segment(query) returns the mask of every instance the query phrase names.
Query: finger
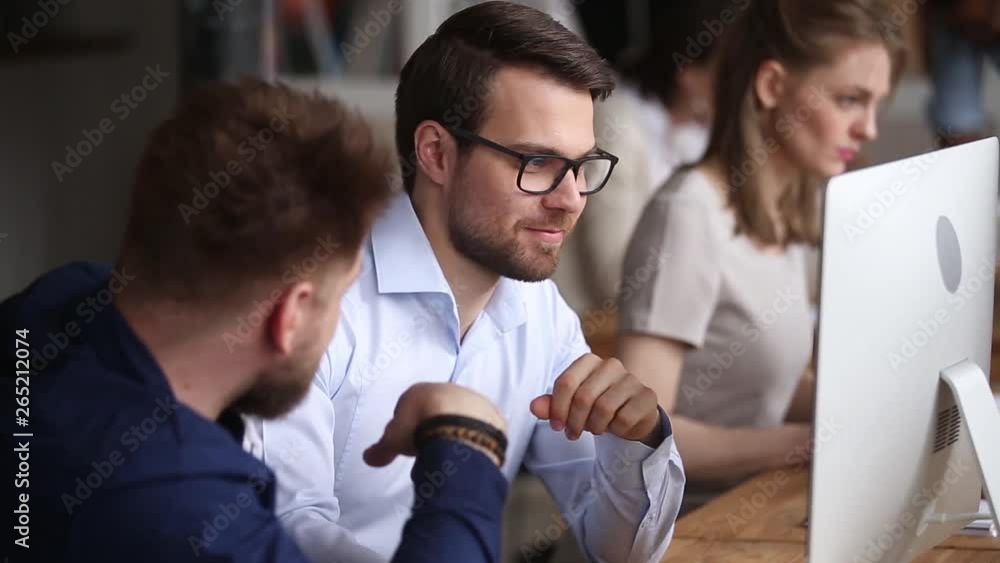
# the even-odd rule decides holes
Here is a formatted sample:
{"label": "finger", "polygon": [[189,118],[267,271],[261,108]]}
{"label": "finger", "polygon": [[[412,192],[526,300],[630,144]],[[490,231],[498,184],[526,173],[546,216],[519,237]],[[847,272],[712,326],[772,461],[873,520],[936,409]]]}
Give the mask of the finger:
{"label": "finger", "polygon": [[617,412],[608,429],[613,434],[624,439],[637,440],[644,437],[655,428],[659,418],[655,393],[648,391],[644,386],[642,391],[632,396]]}
{"label": "finger", "polygon": [[620,409],[636,394],[642,389],[642,385],[636,378],[623,378],[605,391],[597,400],[586,423],[585,429],[593,434],[598,435],[605,433]]}
{"label": "finger", "polygon": [[393,461],[398,455],[412,453],[413,448],[411,439],[398,428],[398,419],[395,418],[388,423],[380,440],[364,451],[363,458],[368,465],[375,467],[384,467]]}
{"label": "finger", "polygon": [[567,436],[572,440],[578,439],[585,429],[586,423],[598,398],[625,377],[627,373],[622,365],[616,360],[606,360],[596,367],[580,385],[575,393],[571,402],[570,412],[566,424]]}
{"label": "finger", "polygon": [[548,420],[550,416],[551,405],[552,399],[552,395],[547,394],[535,398],[529,405],[531,413],[541,420]]}
{"label": "finger", "polygon": [[395,459],[396,455],[388,445],[381,440],[368,448],[363,453],[363,459],[366,464],[373,467],[383,467],[389,464]]}
{"label": "finger", "polygon": [[554,382],[550,412],[550,422],[553,430],[560,431],[564,428],[570,409],[570,403],[577,389],[582,382],[603,360],[592,354],[585,354],[572,363]]}

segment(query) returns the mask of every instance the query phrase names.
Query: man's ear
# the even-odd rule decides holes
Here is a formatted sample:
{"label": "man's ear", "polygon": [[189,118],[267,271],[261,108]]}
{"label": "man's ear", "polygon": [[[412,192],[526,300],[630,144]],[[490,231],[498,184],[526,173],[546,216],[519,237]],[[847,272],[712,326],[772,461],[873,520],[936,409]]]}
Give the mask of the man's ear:
{"label": "man's ear", "polygon": [[315,287],[311,281],[300,281],[286,288],[278,299],[270,316],[269,322],[268,339],[278,353],[285,356],[290,355],[294,347],[297,331],[309,329],[306,325],[306,313],[311,301],[315,294]]}
{"label": "man's ear", "polygon": [[772,110],[778,105],[779,101],[786,91],[789,75],[783,64],[773,59],[767,59],[758,68],[754,83],[755,95],[763,110]]}
{"label": "man's ear", "polygon": [[435,184],[444,184],[448,177],[452,173],[457,157],[457,147],[451,134],[440,123],[430,120],[426,120],[418,124],[414,132],[414,143],[417,165],[422,173],[428,177]]}

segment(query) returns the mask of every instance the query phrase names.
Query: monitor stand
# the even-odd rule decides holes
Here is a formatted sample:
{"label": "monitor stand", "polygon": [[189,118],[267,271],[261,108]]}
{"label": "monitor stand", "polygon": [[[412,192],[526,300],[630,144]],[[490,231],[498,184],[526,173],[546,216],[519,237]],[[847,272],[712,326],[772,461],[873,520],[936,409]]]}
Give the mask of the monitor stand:
{"label": "monitor stand", "polygon": [[1000,500],[1000,444],[997,440],[997,435],[1000,431],[1000,414],[986,375],[982,369],[973,361],[967,359],[940,371],[941,381],[948,386],[952,393],[970,437],[972,446],[978,465],[987,499],[991,508],[991,513],[929,513],[924,518],[924,524],[962,521],[967,523],[979,519],[991,519],[996,529],[1000,529],[1000,517],[997,513],[995,500]]}

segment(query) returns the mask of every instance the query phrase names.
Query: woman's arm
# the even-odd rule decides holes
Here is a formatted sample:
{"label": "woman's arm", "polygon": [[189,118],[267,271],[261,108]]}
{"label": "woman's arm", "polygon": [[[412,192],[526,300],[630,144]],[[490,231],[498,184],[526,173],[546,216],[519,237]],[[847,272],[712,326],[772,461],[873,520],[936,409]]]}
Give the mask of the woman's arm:
{"label": "woman's arm", "polygon": [[[759,428],[732,428],[710,425],[683,416],[671,415],[676,444],[683,460],[686,474],[691,481],[710,481],[738,478],[747,474],[792,464],[802,459],[801,454],[811,436],[810,426],[805,424],[788,424]],[[672,339],[627,332],[620,338],[619,357],[626,367],[644,383],[655,391],[664,410],[671,414],[675,407],[684,353],[689,347],[685,344]]]}
{"label": "woman's arm", "polygon": [[804,423],[811,424],[813,419],[813,407],[816,380],[814,368],[810,365],[806,369],[801,378],[794,394],[788,411],[785,420],[786,423]]}

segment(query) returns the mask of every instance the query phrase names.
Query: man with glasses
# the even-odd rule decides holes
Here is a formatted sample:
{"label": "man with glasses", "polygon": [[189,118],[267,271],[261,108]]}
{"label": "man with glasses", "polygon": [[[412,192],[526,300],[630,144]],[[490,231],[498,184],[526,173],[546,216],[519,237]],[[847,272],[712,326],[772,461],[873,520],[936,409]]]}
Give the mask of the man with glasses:
{"label": "man with glasses", "polygon": [[[608,96],[615,85],[607,64],[585,42],[539,11],[510,2],[486,2],[456,13],[420,46],[403,68],[397,94],[397,147],[403,161],[405,193],[398,195],[374,227],[364,250],[362,275],[345,297],[340,325],[305,403],[284,421],[255,422],[256,437],[246,444],[279,474],[278,510],[285,525],[313,560],[385,561],[393,551],[410,511],[438,493],[435,487],[408,487],[412,461],[399,459],[377,472],[362,461],[362,446],[379,438],[401,393],[417,382],[451,382],[476,390],[495,402],[509,423],[505,477],[513,479],[522,463],[543,479],[562,511],[550,517],[542,539],[552,543],[571,528],[590,560],[615,562],[659,560],[668,547],[685,480],[667,417],[657,406],[657,398],[617,361],[590,355],[578,319],[548,279],[557,266],[560,247],[590,198],[604,187],[618,159],[594,146],[593,101]],[[542,540],[518,549],[529,560],[549,546]],[[456,470],[444,465],[428,481],[444,484]]]}
{"label": "man with glasses", "polygon": [[578,185],[585,186],[580,193],[585,196],[594,194],[604,187],[618,161],[617,157],[595,146],[583,158],[575,159],[549,154],[527,154],[484,138],[464,129],[449,126],[447,130],[454,136],[473,143],[477,143],[512,157],[521,161],[517,176],[517,187],[523,191],[533,195],[546,195],[556,190],[568,172],[572,171]]}

